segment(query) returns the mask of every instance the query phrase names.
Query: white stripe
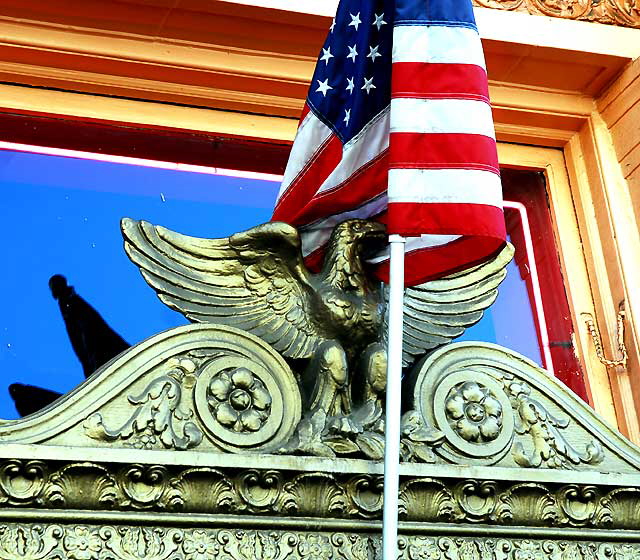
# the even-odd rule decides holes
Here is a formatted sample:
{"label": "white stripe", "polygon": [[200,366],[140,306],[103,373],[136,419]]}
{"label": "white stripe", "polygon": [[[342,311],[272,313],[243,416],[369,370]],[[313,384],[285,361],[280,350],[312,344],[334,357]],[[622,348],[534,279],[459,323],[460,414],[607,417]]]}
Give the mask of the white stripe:
{"label": "white stripe", "polygon": [[338,224],[349,219],[358,218],[364,219],[378,214],[387,208],[387,197],[385,193],[355,209],[338,214],[332,215],[306,226],[299,228],[302,245],[302,252],[305,257],[312,253],[327,243],[334,228]]}
{"label": "white stripe", "polygon": [[[406,238],[405,249],[405,254],[417,250],[427,248],[431,248],[448,244],[462,237],[458,235],[447,235],[423,234],[419,237],[412,237]],[[389,246],[387,246],[381,253],[374,257],[366,261],[372,264],[377,264],[390,259]]]}
{"label": "white stripe", "polygon": [[415,62],[465,64],[475,64],[485,69],[485,62],[480,37],[475,30],[463,27],[433,26],[412,25],[408,26],[395,26],[393,33],[393,41],[392,62]]}
{"label": "white stripe", "polygon": [[388,190],[389,202],[418,203],[457,203],[484,204],[502,208],[502,194],[500,176],[490,171],[467,169],[390,169],[389,174],[389,185]]}
{"label": "white stripe", "polygon": [[462,99],[423,99],[399,98],[391,100],[391,111],[390,128],[391,132],[480,134],[495,139],[495,134],[492,116],[491,107],[483,101]]}
{"label": "white stripe", "polygon": [[317,118],[314,113],[310,111],[300,125],[297,132],[287,164],[283,180],[278,196],[278,200],[314,156],[320,146],[324,144],[330,136],[333,131]]}
{"label": "white stripe", "polygon": [[388,148],[389,142],[389,109],[388,107],[370,121],[362,131],[344,146],[342,159],[318,190],[317,194],[333,189],[347,180],[357,171]]}

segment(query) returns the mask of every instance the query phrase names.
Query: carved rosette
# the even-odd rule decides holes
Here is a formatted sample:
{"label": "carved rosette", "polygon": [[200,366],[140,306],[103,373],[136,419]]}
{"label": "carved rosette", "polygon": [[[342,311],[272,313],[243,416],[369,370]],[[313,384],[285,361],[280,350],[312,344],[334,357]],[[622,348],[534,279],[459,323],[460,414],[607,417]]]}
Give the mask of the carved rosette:
{"label": "carved rosette", "polygon": [[[0,528],[0,560],[51,560],[64,558],[70,560],[212,560],[219,557],[228,560],[370,560],[381,557],[381,544],[379,535],[344,532],[323,532],[295,530],[189,528],[168,528],[107,525],[100,527],[89,525],[60,525],[2,524]],[[640,555],[640,545],[632,543],[574,540],[494,537],[402,535],[399,541],[399,560],[545,560],[549,558],[561,560],[636,560]]]}
{"label": "carved rosette", "polygon": [[[261,340],[243,331],[221,325],[192,325],[173,329],[174,337],[170,346],[163,341],[166,332],[149,340],[149,366],[138,369],[125,394],[89,416],[82,424],[84,435],[95,440],[141,449],[209,449],[232,452],[244,451],[261,452],[277,449],[290,439],[301,418],[301,397],[297,382],[289,367],[279,355]],[[125,376],[131,365],[114,362],[100,376]],[[137,347],[123,355],[131,362],[142,361],[146,349]],[[158,357],[162,358],[161,362],[153,366]]]}
{"label": "carved rosette", "polygon": [[[603,430],[608,430],[585,405],[537,366],[512,352],[497,346],[483,343],[457,343],[436,352],[413,371],[415,410],[406,414],[403,420],[403,447],[406,459],[433,462],[437,459],[425,453],[425,448],[448,462],[463,464],[467,462],[480,465],[500,464],[506,466],[561,468],[576,468],[580,466],[596,466],[604,460],[602,440],[621,441],[619,436],[606,437]],[[602,428],[603,433],[588,432],[588,424]]]}
{"label": "carved rosette", "polygon": [[474,5],[495,9],[524,12],[532,14],[576,20],[580,20],[631,27],[640,27],[640,5],[637,0],[473,0]]}
{"label": "carved rosette", "polygon": [[208,435],[218,446],[228,451],[247,449],[263,451],[268,448],[273,449],[285,442],[295,430],[301,414],[301,405],[297,383],[290,371],[288,376],[283,375],[281,370],[265,366],[248,357],[240,356],[222,356],[209,361],[202,369],[195,386],[194,398],[196,410]]}

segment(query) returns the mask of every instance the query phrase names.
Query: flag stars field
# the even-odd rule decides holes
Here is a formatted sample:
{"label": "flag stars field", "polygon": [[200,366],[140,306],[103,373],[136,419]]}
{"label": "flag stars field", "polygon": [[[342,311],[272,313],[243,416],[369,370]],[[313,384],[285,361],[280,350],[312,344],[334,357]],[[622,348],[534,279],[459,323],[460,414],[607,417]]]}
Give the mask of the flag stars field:
{"label": "flag stars field", "polygon": [[331,48],[329,45],[329,47],[325,49],[323,47],[322,52],[323,52],[322,56],[320,60],[325,62],[327,66],[330,59],[330,58],[334,58],[334,56],[331,52]]}
{"label": "flag stars field", "polygon": [[375,89],[376,87],[373,83],[373,77],[369,79],[368,80],[365,76],[364,80],[364,84],[361,89],[366,91],[367,94],[369,94],[371,89]]}
{"label": "flag stars field", "polygon": [[379,46],[380,45],[376,45],[375,47],[370,46],[369,48],[370,50],[369,55],[368,53],[367,58],[371,58],[375,63],[375,58],[383,56],[378,52]]}
{"label": "flag stars field", "polygon": [[373,23],[371,24],[376,27],[378,27],[377,28],[379,32],[382,25],[387,25],[387,22],[383,19],[385,14],[383,13],[380,15],[375,14],[375,19]]}
{"label": "flag stars field", "polygon": [[[348,217],[378,218],[386,223],[389,232],[407,236],[407,283],[421,282],[458,269],[470,256],[476,261],[496,252],[504,241],[504,222],[501,206],[500,181],[484,59],[470,0],[341,0],[319,55],[304,113],[283,180],[274,216],[300,228],[304,259],[312,268],[321,264],[322,253],[334,226]],[[370,261],[378,277],[384,279],[388,269],[388,253],[384,252]]]}
{"label": "flag stars field", "polygon": [[357,32],[358,28],[358,27],[362,22],[360,19],[360,12],[358,12],[355,16],[352,14],[350,14],[352,21],[347,25],[349,26],[353,26]]}
{"label": "flag stars field", "polygon": [[350,77],[352,78],[347,78],[348,86],[347,84],[346,90],[349,91],[350,94],[352,94],[355,86],[354,83],[354,77]]}
{"label": "flag stars field", "polygon": [[316,91],[317,92],[321,92],[325,97],[329,90],[334,89],[329,85],[328,84],[328,78],[323,81],[317,80],[318,82],[318,87]]}

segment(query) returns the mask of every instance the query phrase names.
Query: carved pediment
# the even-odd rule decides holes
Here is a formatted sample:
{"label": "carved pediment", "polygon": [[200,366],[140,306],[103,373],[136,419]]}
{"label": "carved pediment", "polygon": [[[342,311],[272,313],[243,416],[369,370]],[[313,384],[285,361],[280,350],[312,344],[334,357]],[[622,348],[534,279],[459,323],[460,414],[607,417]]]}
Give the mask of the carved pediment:
{"label": "carved pediment", "polygon": [[640,27],[640,4],[635,0],[473,0],[473,5],[489,8],[505,10],[526,12],[532,14],[570,19],[590,21],[601,23],[632,27]]}

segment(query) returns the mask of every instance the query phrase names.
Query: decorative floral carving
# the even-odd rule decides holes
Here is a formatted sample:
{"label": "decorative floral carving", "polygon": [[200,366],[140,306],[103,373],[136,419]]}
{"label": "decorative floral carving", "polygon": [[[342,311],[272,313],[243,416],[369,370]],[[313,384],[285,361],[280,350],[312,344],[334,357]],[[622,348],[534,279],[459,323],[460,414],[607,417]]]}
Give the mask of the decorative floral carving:
{"label": "decorative floral carving", "polygon": [[[256,560],[372,560],[381,557],[380,537],[376,534],[310,531],[288,531],[249,529],[234,530],[205,528],[187,529],[150,527],[104,526],[100,528],[85,525],[53,526],[5,524],[0,526],[0,560],[161,560]],[[627,542],[580,541],[555,539],[540,540],[529,538],[493,538],[485,536],[488,531],[483,528],[483,536],[449,536],[403,535],[398,538],[399,560],[635,560],[640,556],[640,545]]]}
{"label": "decorative floral carving", "polygon": [[513,560],[545,560],[546,556],[542,549],[541,543],[528,540],[523,540],[515,544],[515,549],[513,553]]}
{"label": "decorative floral carving", "polygon": [[218,372],[211,380],[208,389],[209,398],[208,402],[214,416],[222,425],[237,432],[249,431],[254,432],[260,429],[264,424],[269,415],[272,399],[264,384],[248,369],[243,367]]}
{"label": "decorative floral carving", "polygon": [[84,422],[85,433],[93,439],[108,441],[124,440],[124,446],[142,449],[156,447],[159,442],[166,448],[185,449],[197,446],[202,440],[203,433],[192,420],[194,413],[191,409],[184,410],[180,408],[183,396],[183,387],[191,389],[195,383],[194,372],[197,366],[192,360],[172,358],[167,362],[168,372],[153,379],[139,395],[129,395],[128,400],[134,410],[126,422],[117,428],[109,428],[105,424],[101,413],[95,413]]}
{"label": "decorative floral carving", "polygon": [[447,417],[451,425],[463,439],[472,442],[486,442],[495,440],[498,435],[502,425],[502,407],[494,395],[487,387],[472,381],[459,384],[451,389],[445,403]]}
{"label": "decorative floral carving", "polygon": [[[264,469],[213,468],[208,467],[172,468],[156,465],[128,465],[73,462],[60,465],[39,465],[38,476],[44,477],[34,486],[27,480],[24,487],[33,489],[29,494],[20,494],[20,500],[5,501],[5,507],[62,507],[80,510],[134,510],[273,515],[343,519],[377,519],[382,513],[382,477],[378,475],[283,471]],[[621,487],[481,480],[460,480],[454,484],[448,479],[414,477],[403,479],[400,488],[399,514],[407,520],[429,522],[475,522],[540,526],[630,529],[637,527],[640,508],[640,488]],[[16,474],[24,471],[26,463],[11,459],[0,466],[0,488],[17,483]]]}
{"label": "decorative floral carving", "polygon": [[70,559],[77,560],[92,560],[97,559],[103,544],[99,536],[97,529],[90,529],[84,526],[79,526],[72,529],[68,530],[63,540],[63,546]]}
{"label": "decorative floral carving", "polygon": [[517,433],[531,435],[534,450],[528,454],[521,442],[516,442],[513,447],[512,454],[517,464],[524,467],[571,468],[582,463],[592,465],[596,465],[603,461],[604,456],[602,446],[597,440],[593,440],[587,444],[584,452],[577,451],[566,439],[561,431],[569,426],[569,420],[555,417],[538,401],[531,397],[531,389],[527,384],[508,375],[504,375],[503,382],[519,421],[516,426]]}
{"label": "decorative floral carving", "polygon": [[473,0],[474,4],[483,7],[505,10],[525,12],[553,17],[582,20],[633,27],[640,27],[640,4],[635,0]]}
{"label": "decorative floral carving", "polygon": [[59,539],[64,535],[63,530],[60,526],[54,525],[50,525],[45,527],[41,525],[4,525],[0,526],[0,559],[5,560],[43,560],[50,557],[51,552],[58,545]]}
{"label": "decorative floral carving", "polygon": [[220,549],[220,545],[214,535],[203,530],[196,530],[189,534],[185,535],[183,543],[183,549],[186,554],[186,560],[207,560],[218,557]]}
{"label": "decorative floral carving", "polygon": [[[411,460],[436,461],[441,458],[450,463],[459,464],[490,465],[555,468],[577,468],[585,465],[596,466],[604,460],[604,453],[600,438],[590,426],[584,425],[584,414],[593,414],[586,410],[575,416],[569,410],[561,415],[556,413],[555,398],[567,398],[544,376],[544,372],[531,364],[516,361],[516,357],[504,349],[469,343],[461,343],[439,351],[421,364],[413,374],[415,378],[414,403],[416,410],[406,414],[403,420],[403,449]],[[432,452],[431,456],[415,444],[416,433],[423,433],[424,445]],[[570,442],[587,442],[584,451],[578,449]],[[584,406],[576,401],[576,413]],[[593,429],[599,424],[594,418]],[[407,429],[411,421],[414,430]]]}
{"label": "decorative floral carving", "polygon": [[[108,526],[100,529],[99,534],[102,540],[102,550],[108,549],[111,553],[105,556],[110,559],[121,560],[167,560],[177,558],[174,554],[178,548],[178,544],[185,536],[184,532],[174,529],[165,529],[141,527],[120,527],[116,528]],[[104,555],[100,555],[101,560]]]}
{"label": "decorative floral carving", "polygon": [[301,540],[298,546],[299,557],[300,559],[329,560],[333,560],[333,548],[330,540],[327,536],[320,534],[308,534],[305,539]]}

